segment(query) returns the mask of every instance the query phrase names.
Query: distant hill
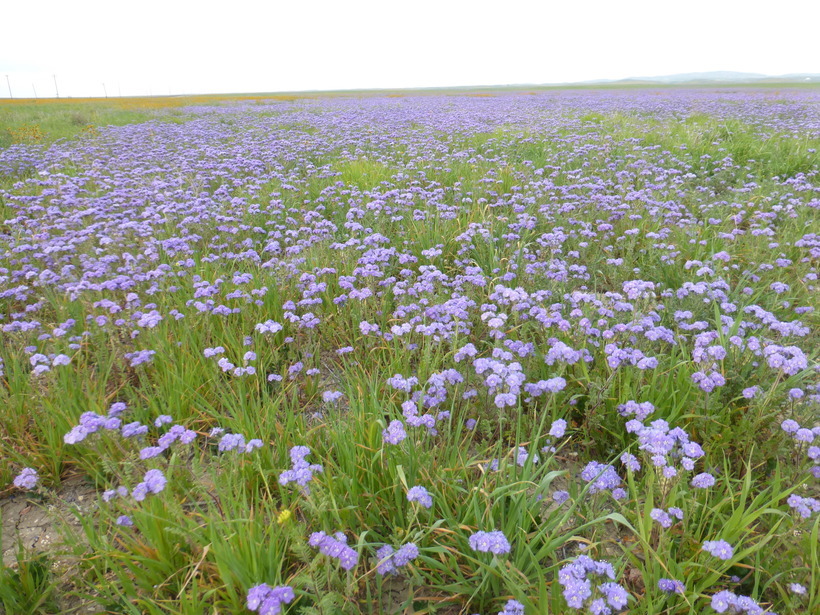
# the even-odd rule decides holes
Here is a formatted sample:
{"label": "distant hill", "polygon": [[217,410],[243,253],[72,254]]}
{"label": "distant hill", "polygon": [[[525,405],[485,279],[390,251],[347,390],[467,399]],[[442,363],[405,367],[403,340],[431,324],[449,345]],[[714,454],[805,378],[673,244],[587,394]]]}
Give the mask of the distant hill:
{"label": "distant hill", "polygon": [[703,84],[734,83],[740,84],[769,83],[820,83],[820,73],[810,74],[800,73],[774,76],[757,73],[751,73],[731,71],[710,71],[646,77],[633,77],[617,80],[595,80],[582,82],[582,84],[618,84],[627,85],[648,84],[692,85]]}

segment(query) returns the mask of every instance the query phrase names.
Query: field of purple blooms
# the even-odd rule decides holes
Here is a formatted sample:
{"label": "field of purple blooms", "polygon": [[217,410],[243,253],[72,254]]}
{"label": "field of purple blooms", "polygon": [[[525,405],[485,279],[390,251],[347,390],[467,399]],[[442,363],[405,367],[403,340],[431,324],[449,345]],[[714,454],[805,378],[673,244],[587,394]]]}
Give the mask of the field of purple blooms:
{"label": "field of purple blooms", "polygon": [[0,149],[0,460],[0,500],[23,497],[46,512],[60,506],[61,485],[81,479],[97,489],[96,503],[61,524],[63,541],[42,553],[22,548],[0,575],[0,603],[9,614],[66,612],[69,597],[93,612],[130,614],[277,613],[643,614],[820,612],[820,405],[818,297],[820,254],[820,90],[668,89],[317,98],[195,105],[137,124],[103,127],[48,144],[19,144]]}

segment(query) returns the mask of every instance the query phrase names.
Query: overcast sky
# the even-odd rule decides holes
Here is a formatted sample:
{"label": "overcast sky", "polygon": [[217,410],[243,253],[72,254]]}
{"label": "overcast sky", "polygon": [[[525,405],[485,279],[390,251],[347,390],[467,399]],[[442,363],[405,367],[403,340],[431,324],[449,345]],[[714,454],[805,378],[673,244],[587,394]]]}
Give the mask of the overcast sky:
{"label": "overcast sky", "polygon": [[404,2],[388,0],[225,0],[141,0],[135,3],[112,0],[4,0],[0,36],[0,96],[10,96],[3,75],[8,75],[14,97],[53,96],[55,74],[60,96],[103,96],[128,95],[451,86],[488,84],[551,83],[722,70],[771,74],[820,73],[820,3],[816,0],[540,0],[411,0]]}

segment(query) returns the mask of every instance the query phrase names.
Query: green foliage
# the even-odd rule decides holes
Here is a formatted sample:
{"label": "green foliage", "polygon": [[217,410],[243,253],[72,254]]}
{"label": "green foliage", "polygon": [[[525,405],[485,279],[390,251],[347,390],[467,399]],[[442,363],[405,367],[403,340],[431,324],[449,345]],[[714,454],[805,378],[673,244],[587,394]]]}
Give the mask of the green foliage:
{"label": "green foliage", "polygon": [[47,553],[31,554],[26,552],[22,544],[19,544],[16,556],[16,567],[3,566],[0,570],[0,602],[8,615],[42,615],[60,612],[56,599],[56,583],[51,567],[52,563]]}

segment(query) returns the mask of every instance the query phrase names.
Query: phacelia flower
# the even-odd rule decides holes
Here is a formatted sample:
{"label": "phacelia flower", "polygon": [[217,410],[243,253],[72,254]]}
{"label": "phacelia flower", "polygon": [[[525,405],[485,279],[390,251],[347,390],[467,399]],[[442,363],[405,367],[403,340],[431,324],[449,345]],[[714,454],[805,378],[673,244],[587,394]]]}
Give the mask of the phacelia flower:
{"label": "phacelia flower", "polygon": [[586,605],[591,613],[598,615],[610,615],[613,609],[618,611],[624,608],[628,601],[628,594],[622,586],[615,582],[615,573],[612,565],[604,561],[596,561],[585,555],[581,555],[560,569],[558,576],[558,583],[564,587],[562,592],[570,608],[581,609]]}
{"label": "phacelia flower", "polygon": [[310,491],[307,485],[313,479],[313,473],[321,473],[323,470],[323,466],[319,464],[309,464],[305,459],[310,453],[310,449],[305,446],[294,446],[290,452],[290,456],[292,463],[292,468],[281,473],[279,479],[280,484],[285,485],[290,482],[294,482],[302,488],[303,493],[308,494]]}
{"label": "phacelia flower", "polygon": [[500,531],[493,531],[489,532],[479,531],[470,536],[469,541],[470,546],[473,550],[481,552],[489,552],[498,555],[510,553],[511,546],[505,535]]}
{"label": "phacelia flower", "polygon": [[22,470],[19,475],[14,478],[13,483],[14,486],[21,489],[33,489],[36,485],[39,479],[37,471],[27,467]]}
{"label": "phacelia flower", "polygon": [[691,485],[697,488],[707,488],[713,486],[716,482],[714,477],[708,473],[701,473],[692,478]]}
{"label": "phacelia flower", "polygon": [[684,584],[680,581],[672,579],[661,578],[658,582],[658,588],[662,591],[669,593],[678,593],[682,594],[685,588]]}
{"label": "phacelia flower", "polygon": [[271,587],[264,583],[253,587],[248,590],[246,602],[246,606],[249,610],[258,612],[261,615],[278,615],[282,609],[282,605],[290,603],[295,597],[294,590],[289,586],[281,586]]}
{"label": "phacelia flower", "polygon": [[410,502],[417,502],[422,506],[427,509],[431,508],[433,503],[431,494],[427,490],[427,489],[421,486],[415,486],[410,488],[407,494],[407,500]]}
{"label": "phacelia flower", "polygon": [[510,599],[505,605],[503,609],[499,611],[498,615],[525,615],[525,609],[524,605],[517,601]]}
{"label": "phacelia flower", "polygon": [[731,559],[734,553],[733,548],[729,543],[723,540],[719,540],[715,541],[705,541],[703,544],[703,550],[715,557],[722,560],[727,560]]}
{"label": "phacelia flower", "polygon": [[382,433],[384,441],[390,444],[396,445],[403,441],[407,436],[404,426],[402,421],[396,419],[391,421],[386,429],[384,429]]}
{"label": "phacelia flower", "polygon": [[356,566],[358,559],[358,555],[356,551],[347,545],[347,537],[341,532],[337,532],[334,536],[330,536],[322,532],[316,532],[311,534],[308,541],[309,545],[318,548],[324,554],[339,560],[342,567],[346,570],[350,570]]}
{"label": "phacelia flower", "polygon": [[417,546],[411,542],[402,546],[396,551],[389,545],[385,545],[378,549],[376,554],[378,558],[377,573],[382,576],[393,573],[397,573],[399,568],[403,567],[420,555]]}

